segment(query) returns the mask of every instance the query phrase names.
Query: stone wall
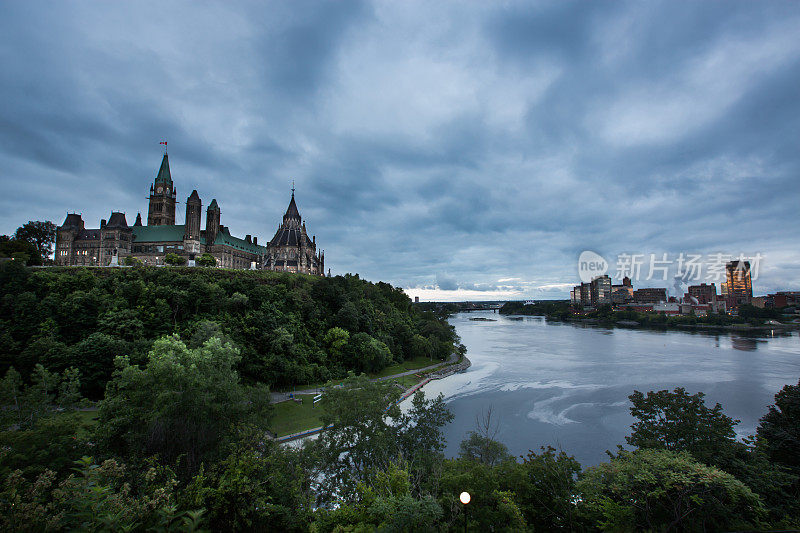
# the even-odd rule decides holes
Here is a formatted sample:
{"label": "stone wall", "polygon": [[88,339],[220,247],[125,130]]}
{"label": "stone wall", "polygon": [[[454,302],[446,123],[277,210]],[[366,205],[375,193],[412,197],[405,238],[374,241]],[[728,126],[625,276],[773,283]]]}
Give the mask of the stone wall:
{"label": "stone wall", "polygon": [[464,355],[460,362],[453,365],[446,366],[446,367],[436,372],[434,372],[428,375],[429,379],[433,380],[438,379],[442,379],[446,377],[450,376],[456,373],[463,372],[471,366],[471,361]]}

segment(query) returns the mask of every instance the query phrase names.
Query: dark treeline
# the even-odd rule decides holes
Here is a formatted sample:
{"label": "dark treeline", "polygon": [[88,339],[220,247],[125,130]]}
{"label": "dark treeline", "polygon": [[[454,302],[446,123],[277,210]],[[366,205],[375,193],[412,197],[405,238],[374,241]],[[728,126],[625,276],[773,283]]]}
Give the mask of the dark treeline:
{"label": "dark treeline", "polygon": [[244,381],[264,383],[274,388],[344,377],[347,371],[375,372],[392,363],[419,356],[443,360],[458,347],[454,329],[441,318],[415,309],[403,291],[385,283],[370,283],[353,274],[328,278],[276,273],[196,268],[135,268],[119,269],[63,268],[28,269],[16,260],[0,264],[0,372],[12,366],[27,379],[37,363],[56,373],[73,366],[81,372],[84,394],[99,399],[112,372],[114,356],[127,355],[134,364],[144,362],[154,340],[167,334],[177,334],[194,348],[215,334],[234,343],[242,351],[238,369]]}
{"label": "dark treeline", "polygon": [[718,314],[713,313],[703,317],[691,315],[666,315],[665,313],[649,312],[644,313],[633,310],[614,310],[611,305],[602,305],[592,311],[575,310],[568,300],[562,301],[541,301],[530,304],[518,301],[506,302],[500,310],[500,314],[513,315],[525,315],[544,316],[554,320],[593,319],[608,324],[612,324],[618,321],[634,321],[643,326],[664,327],[677,327],[690,325],[724,326],[747,324],[754,326],[760,326],[770,319],[784,319],[784,312],[794,312],[794,308],[780,309],[764,309],[749,305],[742,305],[738,310],[738,315]]}
{"label": "dark treeline", "polygon": [[529,304],[519,301],[510,301],[505,303],[500,309],[500,314],[517,315],[524,315],[545,316],[560,319],[569,319],[572,315],[570,308],[569,301],[553,300],[555,301],[539,301]]}

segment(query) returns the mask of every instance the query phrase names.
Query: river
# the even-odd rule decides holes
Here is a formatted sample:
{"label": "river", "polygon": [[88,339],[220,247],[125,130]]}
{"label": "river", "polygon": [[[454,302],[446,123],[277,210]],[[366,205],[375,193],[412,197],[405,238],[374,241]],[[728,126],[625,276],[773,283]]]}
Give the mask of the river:
{"label": "river", "polygon": [[[612,329],[546,321],[539,317],[508,317],[490,312],[455,314],[450,320],[467,348],[472,367],[463,373],[430,383],[423,388],[427,397],[442,392],[456,419],[444,429],[447,440],[446,456],[456,456],[460,442],[475,425],[475,418],[491,406],[499,425],[498,437],[514,455],[523,455],[544,445],[559,447],[573,455],[586,467],[606,460],[605,450],[616,450],[617,444],[624,444],[632,422],[627,396],[635,390],[647,391],[685,387],[689,393],[705,392],[707,403],[720,402],[728,416],[741,420],[736,429],[740,436],[753,434],[760,418],[778,390],[787,384],[796,384],[800,375],[800,337],[797,332],[751,336],[734,333],[719,334],[635,329]],[[476,317],[495,321],[474,321]]]}

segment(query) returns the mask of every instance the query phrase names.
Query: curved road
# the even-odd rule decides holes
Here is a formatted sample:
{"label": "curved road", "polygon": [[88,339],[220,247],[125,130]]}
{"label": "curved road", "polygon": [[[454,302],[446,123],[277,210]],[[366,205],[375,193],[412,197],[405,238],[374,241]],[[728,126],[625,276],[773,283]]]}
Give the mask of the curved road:
{"label": "curved road", "polygon": [[[458,360],[458,356],[456,353],[452,353],[447,360],[436,364],[395,374],[371,379],[372,382],[394,379],[399,377],[406,376],[438,368],[442,366],[456,362]],[[289,399],[289,392],[273,392],[271,395],[271,403],[275,403]],[[305,394],[315,394],[320,392],[322,388],[311,388],[313,389],[298,390],[291,392],[296,395]]]}

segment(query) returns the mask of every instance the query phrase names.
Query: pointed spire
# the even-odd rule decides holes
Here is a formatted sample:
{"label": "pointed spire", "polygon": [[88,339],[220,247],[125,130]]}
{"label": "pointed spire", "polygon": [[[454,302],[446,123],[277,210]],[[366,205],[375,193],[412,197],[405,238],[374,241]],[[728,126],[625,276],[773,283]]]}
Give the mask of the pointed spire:
{"label": "pointed spire", "polygon": [[301,218],[295,201],[294,194],[294,189],[293,187],[290,203],[284,216],[284,223],[289,219],[296,219],[299,225]]}
{"label": "pointed spire", "polygon": [[218,205],[216,199],[212,199],[212,201],[210,205],[208,206],[208,210],[219,210],[219,206]]}
{"label": "pointed spire", "polygon": [[154,183],[163,183],[169,185],[171,188],[172,184],[167,152],[163,157],[161,165],[157,176]]}
{"label": "pointed spire", "polygon": [[142,223],[141,213],[137,213],[137,216],[135,221],[134,226],[140,226],[144,225]]}

